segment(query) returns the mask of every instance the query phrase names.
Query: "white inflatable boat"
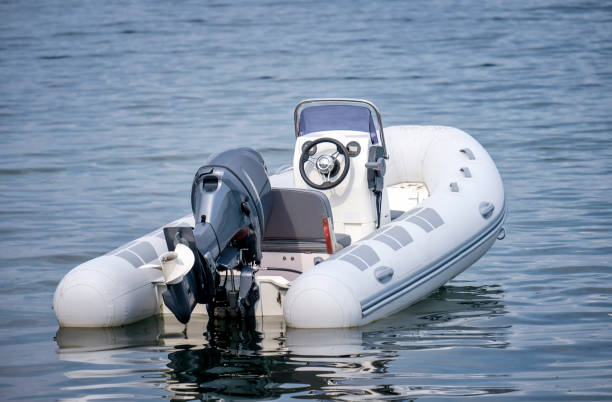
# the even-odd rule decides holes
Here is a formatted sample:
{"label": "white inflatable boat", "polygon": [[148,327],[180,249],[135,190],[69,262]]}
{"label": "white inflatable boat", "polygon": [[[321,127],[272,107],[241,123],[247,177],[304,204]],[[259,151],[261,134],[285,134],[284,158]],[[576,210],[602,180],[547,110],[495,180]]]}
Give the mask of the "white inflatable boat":
{"label": "white inflatable boat", "polygon": [[504,234],[505,204],[503,184],[497,168],[485,149],[469,135],[455,128],[430,126],[405,126],[383,127],[378,109],[368,101],[344,99],[322,99],[302,101],[295,109],[296,142],[292,166],[270,177],[260,156],[251,149],[230,150],[212,157],[196,174],[191,194],[193,213],[115,250],[77,266],[64,277],[55,292],[53,306],[61,327],[102,327],[129,324],[160,313],[173,312],[181,322],[187,322],[193,312],[225,317],[283,315],[288,326],[303,328],[348,327],[363,325],[403,309],[428,295],[477,261]]}

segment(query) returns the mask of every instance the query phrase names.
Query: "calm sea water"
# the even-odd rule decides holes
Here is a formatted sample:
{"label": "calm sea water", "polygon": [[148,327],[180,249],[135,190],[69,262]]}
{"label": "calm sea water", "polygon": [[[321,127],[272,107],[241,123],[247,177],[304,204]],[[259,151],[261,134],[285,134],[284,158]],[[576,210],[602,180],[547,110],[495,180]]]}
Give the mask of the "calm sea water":
{"label": "calm sea water", "polygon": [[[608,1],[355,1],[315,2],[81,1],[0,1],[0,399],[25,400],[298,398],[303,399],[437,399],[486,396],[496,399],[553,400],[612,400],[612,4]],[[240,145],[257,148],[272,168],[290,162],[293,142],[292,109],[299,100],[312,97],[353,97],[370,99],[381,108],[384,124],[431,124],[457,126],[471,133],[490,151],[504,179],[509,210],[508,235],[474,266],[422,302],[394,316],[359,329],[327,331],[295,331],[272,319],[235,327],[214,327],[196,320],[186,328],[154,319],[124,328],[104,330],[59,330],[51,308],[53,291],[63,275],[76,266],[189,212],[189,194],[193,174],[210,153]]]}

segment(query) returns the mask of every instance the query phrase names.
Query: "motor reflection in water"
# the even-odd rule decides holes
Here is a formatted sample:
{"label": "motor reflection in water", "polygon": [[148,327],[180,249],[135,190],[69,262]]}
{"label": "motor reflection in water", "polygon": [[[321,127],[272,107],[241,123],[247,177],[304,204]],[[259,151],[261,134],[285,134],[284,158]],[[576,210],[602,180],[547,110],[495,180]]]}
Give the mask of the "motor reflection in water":
{"label": "motor reflection in water", "polygon": [[[163,395],[178,399],[243,398],[272,399],[283,395],[314,399],[341,398],[373,399],[417,397],[421,395],[474,395],[512,392],[514,388],[491,371],[478,376],[463,374],[440,363],[453,358],[453,348],[506,348],[511,328],[501,324],[505,313],[501,288],[494,286],[463,286],[458,285],[443,287],[424,301],[393,316],[361,328],[346,329],[300,330],[285,327],[281,317],[232,322],[196,317],[185,327],[169,315],[162,319],[150,319],[127,327],[100,329],[60,328],[56,336],[60,359],[89,364],[88,370],[76,370],[65,375],[86,383],[83,396],[95,398],[96,384],[106,375],[116,375],[116,371],[104,369],[105,365],[119,364],[126,366],[137,352],[158,355],[157,364],[144,376],[141,361],[132,375],[136,378],[145,379]],[[405,373],[389,379],[388,371]]]}
{"label": "motor reflection in water", "polygon": [[169,354],[170,380],[177,383],[170,388],[178,395],[184,392],[196,392],[202,396],[210,397],[215,395],[220,396],[263,398],[274,398],[286,393],[298,392],[306,389],[320,389],[326,385],[326,379],[317,375],[321,372],[299,370],[306,365],[293,360],[284,344],[285,343],[282,323],[278,320],[270,320],[266,318],[263,323],[254,321],[230,322],[219,320],[210,320],[207,325],[205,335],[209,343],[201,349],[186,348]]}

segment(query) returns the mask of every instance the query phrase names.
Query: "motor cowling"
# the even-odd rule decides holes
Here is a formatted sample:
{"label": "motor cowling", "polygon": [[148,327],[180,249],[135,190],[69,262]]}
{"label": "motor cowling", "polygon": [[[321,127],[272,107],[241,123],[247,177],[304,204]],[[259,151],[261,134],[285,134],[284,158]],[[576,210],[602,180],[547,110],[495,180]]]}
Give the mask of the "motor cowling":
{"label": "motor cowling", "polygon": [[[264,160],[259,153],[249,148],[239,148],[222,152],[213,156],[197,171],[192,184],[191,203],[196,225],[190,235],[183,229],[176,231],[165,231],[169,248],[180,242],[189,246],[196,256],[194,266],[180,283],[169,285],[163,295],[165,303],[181,322],[187,322],[196,303],[208,304],[209,315],[218,306],[227,304],[242,315],[251,313],[258,294],[251,265],[260,263],[262,257],[261,243],[270,211],[269,195],[271,189]],[[227,293],[220,284],[221,272],[233,274],[234,270],[240,270],[239,290]]]}
{"label": "motor cowling", "polygon": [[[261,242],[265,228],[266,220],[269,214],[269,202],[266,202],[271,189],[264,161],[260,154],[249,148],[239,148],[222,152],[212,157],[197,171],[192,185],[191,204],[196,224],[194,230],[197,247],[203,255],[209,251],[215,260],[220,254],[237,236],[243,239],[242,243],[248,251],[244,257],[248,263],[259,263],[261,259]],[[214,232],[216,244],[209,234],[210,230]]]}

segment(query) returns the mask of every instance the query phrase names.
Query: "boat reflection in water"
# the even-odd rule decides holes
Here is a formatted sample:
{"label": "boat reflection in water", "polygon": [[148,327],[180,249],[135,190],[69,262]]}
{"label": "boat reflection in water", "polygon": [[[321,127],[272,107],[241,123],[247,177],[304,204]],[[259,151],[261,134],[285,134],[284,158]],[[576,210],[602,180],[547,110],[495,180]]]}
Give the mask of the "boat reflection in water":
{"label": "boat reflection in water", "polygon": [[[56,338],[60,359],[88,364],[88,368],[69,371],[66,376],[79,382],[72,389],[87,397],[119,395],[123,397],[145,392],[137,387],[147,388],[160,396],[184,399],[203,398],[275,398],[283,395],[304,398],[373,398],[416,397],[420,395],[462,395],[495,394],[515,391],[502,376],[490,371],[475,376],[474,367],[468,368],[472,347],[482,350],[506,348],[511,328],[504,324],[504,308],[501,288],[494,286],[461,286],[461,281],[455,281],[452,286],[443,287],[424,301],[388,318],[363,327],[351,329],[294,329],[285,327],[281,317],[238,322],[208,321],[206,317],[195,317],[186,327],[167,315],[164,319],[151,319],[132,325],[118,328],[94,329],[59,328]],[[454,359],[463,359],[464,371],[456,361],[450,371],[447,364]],[[109,380],[104,377],[113,377],[112,386],[119,394],[109,394]]]}

